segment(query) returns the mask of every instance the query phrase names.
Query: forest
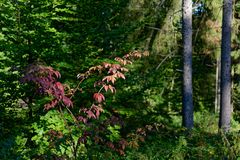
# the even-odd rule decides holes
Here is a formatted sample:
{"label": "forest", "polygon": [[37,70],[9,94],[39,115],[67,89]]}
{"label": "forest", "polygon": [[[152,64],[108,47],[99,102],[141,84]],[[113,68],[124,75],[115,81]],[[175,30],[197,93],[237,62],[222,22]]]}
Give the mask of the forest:
{"label": "forest", "polygon": [[0,160],[162,160],[172,160],[199,159],[214,160],[225,159],[240,160],[240,0],[0,0]]}

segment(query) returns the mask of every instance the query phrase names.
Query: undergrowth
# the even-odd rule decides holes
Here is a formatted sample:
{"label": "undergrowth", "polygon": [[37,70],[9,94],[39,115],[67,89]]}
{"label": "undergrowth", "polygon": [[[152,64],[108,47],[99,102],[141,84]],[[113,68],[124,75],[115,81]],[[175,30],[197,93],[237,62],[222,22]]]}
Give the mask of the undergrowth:
{"label": "undergrowth", "polygon": [[[225,135],[221,134],[217,127],[218,120],[218,116],[214,113],[202,112],[196,112],[195,115],[195,120],[196,124],[194,129],[189,134],[185,129],[178,127],[177,129],[178,124],[174,124],[166,126],[163,124],[156,131],[149,133],[144,142],[141,142],[138,148],[132,149],[128,148],[125,156],[121,157],[115,154],[110,151],[106,151],[100,154],[96,155],[97,159],[106,159],[141,160],[173,160],[192,159],[190,160],[199,159],[221,159],[225,158],[232,159],[240,159],[240,142],[239,129],[240,125],[237,121],[232,121],[233,126],[231,134]],[[173,118],[176,120],[172,122],[180,122],[181,116]],[[175,119],[179,119],[178,121]]]}

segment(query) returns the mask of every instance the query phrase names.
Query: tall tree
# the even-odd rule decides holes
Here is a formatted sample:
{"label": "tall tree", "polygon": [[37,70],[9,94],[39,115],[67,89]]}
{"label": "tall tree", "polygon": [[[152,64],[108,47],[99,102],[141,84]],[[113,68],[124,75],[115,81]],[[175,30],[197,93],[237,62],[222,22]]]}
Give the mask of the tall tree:
{"label": "tall tree", "polygon": [[192,0],[183,0],[183,5],[182,3],[183,11],[182,9],[183,23],[183,28],[182,32],[183,40],[183,126],[189,129],[193,128],[193,105],[192,78]]}
{"label": "tall tree", "polygon": [[220,84],[221,78],[221,28],[222,16],[220,13],[222,12],[222,8],[218,6],[221,6],[222,2],[218,0],[212,0],[207,3],[209,7],[209,12],[213,15],[210,17],[213,23],[208,30],[207,34],[209,35],[204,37],[211,39],[214,39],[213,43],[210,43],[210,45],[213,45],[214,59],[216,59],[215,86],[215,112],[218,113],[219,113],[220,109],[220,88],[221,82]]}
{"label": "tall tree", "polygon": [[222,34],[221,55],[221,94],[220,109],[220,113],[219,128],[221,128],[224,132],[228,132],[230,128],[231,110],[231,33],[232,13],[232,0],[224,0],[223,3],[223,13],[222,30]]}

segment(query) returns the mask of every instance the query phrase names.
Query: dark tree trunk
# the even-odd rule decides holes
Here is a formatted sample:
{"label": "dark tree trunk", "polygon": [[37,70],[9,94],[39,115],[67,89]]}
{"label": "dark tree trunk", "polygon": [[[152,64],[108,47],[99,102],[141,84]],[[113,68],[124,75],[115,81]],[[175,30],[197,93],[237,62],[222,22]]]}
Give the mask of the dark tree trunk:
{"label": "dark tree trunk", "polygon": [[227,132],[230,130],[231,110],[231,33],[232,13],[232,0],[224,0],[223,9],[222,33],[221,56],[221,95],[220,110],[220,114],[219,127],[224,131],[222,132]]}
{"label": "dark tree trunk", "polygon": [[182,13],[183,17],[183,28],[182,32],[183,38],[183,121],[182,125],[188,129],[191,129],[193,126],[193,106],[192,79],[192,0],[183,0],[183,9]]}

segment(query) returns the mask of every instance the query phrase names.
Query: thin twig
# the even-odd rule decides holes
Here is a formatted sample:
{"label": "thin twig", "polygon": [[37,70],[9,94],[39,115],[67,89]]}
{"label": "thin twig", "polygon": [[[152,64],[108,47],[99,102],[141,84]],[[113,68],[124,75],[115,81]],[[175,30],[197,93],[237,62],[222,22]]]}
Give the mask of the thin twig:
{"label": "thin twig", "polygon": [[66,107],[67,110],[70,114],[72,118],[78,127],[80,128],[80,124],[78,122],[76,118],[68,107]]}
{"label": "thin twig", "polygon": [[[59,110],[60,114],[62,118],[64,121],[64,123],[66,127],[69,131],[70,136],[72,137],[72,131],[65,118],[61,107],[60,105]],[[71,147],[72,153],[75,153],[75,144],[72,138],[71,140],[73,147],[72,149]]]}
{"label": "thin twig", "polygon": [[80,84],[86,79],[84,77],[78,84],[74,90],[70,98],[71,99],[72,99],[74,95],[79,88]]}
{"label": "thin twig", "polygon": [[100,93],[104,87],[106,85],[104,85],[99,89],[98,93]]}
{"label": "thin twig", "polygon": [[168,59],[166,58],[168,58],[174,53],[171,53],[167,55],[159,64],[156,68],[157,71],[163,63]]}

